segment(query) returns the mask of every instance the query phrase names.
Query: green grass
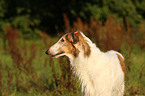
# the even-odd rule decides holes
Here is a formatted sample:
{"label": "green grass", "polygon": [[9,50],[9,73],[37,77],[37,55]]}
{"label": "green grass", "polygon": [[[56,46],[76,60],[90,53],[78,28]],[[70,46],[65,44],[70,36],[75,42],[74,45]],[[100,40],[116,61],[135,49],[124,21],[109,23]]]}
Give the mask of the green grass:
{"label": "green grass", "polygon": [[[45,44],[43,40],[39,39],[40,40],[19,40],[18,46],[20,50],[21,55],[23,58],[24,63],[26,63],[26,64],[31,72],[32,73],[28,73],[21,65],[21,70],[18,69],[15,65],[8,50],[8,43],[5,51],[4,49],[2,39],[0,39],[0,65],[1,69],[0,72],[2,75],[0,79],[1,81],[0,94],[4,96],[6,95],[11,96],[80,96],[81,94],[79,84],[79,83],[72,75],[72,82],[71,80],[72,85],[69,89],[65,86],[68,79],[67,75],[69,74],[61,69],[61,66],[62,65],[67,68],[66,61],[67,59],[64,57],[59,59],[55,59],[48,57],[50,56],[45,55],[45,52],[50,45],[49,44],[49,40],[47,44]],[[132,48],[132,51],[129,58],[128,55],[128,50],[126,46],[122,48],[122,53],[125,58],[125,60],[126,66],[130,67],[126,69],[128,70],[128,71],[125,84],[126,85],[125,90],[125,95],[128,96],[137,94],[140,95],[145,95],[145,51],[141,50],[139,46],[135,44]],[[31,57],[32,53],[33,47],[35,47],[35,54],[34,58],[31,59],[32,63],[26,61]],[[58,86],[57,87],[55,83],[54,72],[57,79]],[[19,88],[17,88],[17,81],[19,84]],[[53,42],[57,40],[53,39]],[[35,45],[32,47],[33,43]],[[9,81],[10,79],[10,85],[9,83],[8,85]],[[62,62],[61,65],[60,65],[60,62]],[[63,74],[63,77],[60,76]],[[9,90],[8,88],[9,85]]]}
{"label": "green grass", "polygon": [[[56,73],[55,74],[59,81],[62,73],[62,71],[60,67],[58,59],[50,59],[50,57],[45,54],[45,51],[49,48],[43,42],[43,40],[39,39],[41,40],[29,41],[25,40],[27,41],[21,40],[19,41],[20,45],[18,46],[21,52],[20,52],[24,60],[24,64],[25,62],[28,67],[28,65],[26,61],[30,58],[32,53],[30,47],[31,49],[31,46],[34,42],[35,48],[35,57],[31,60],[32,62],[31,66],[29,68],[32,72],[35,78],[33,78],[30,74],[26,72],[22,66],[22,71],[21,71],[14,65],[13,60],[11,57],[11,54],[9,54],[8,49],[8,44],[6,50],[4,50],[3,46],[0,47],[0,59],[2,78],[1,77],[2,82],[2,86],[0,90],[2,90],[1,93],[2,95],[17,96],[56,96],[60,95],[65,96],[72,96],[75,94],[79,94],[80,96],[80,92],[77,93],[72,91],[69,92],[67,89],[63,88],[63,86],[56,87],[52,69],[49,62],[54,62],[51,64],[54,64],[54,69]],[[19,85],[25,88],[22,88],[21,87],[18,89],[16,88],[17,78],[19,78]],[[9,79],[8,72],[11,77],[12,75],[12,79],[10,79],[11,82],[10,85],[9,84],[8,85]],[[38,84],[37,83],[43,84],[41,86]],[[64,91],[62,93],[62,90],[66,90]],[[1,44],[2,45],[3,45],[2,41]],[[9,86],[10,86],[9,90],[8,87]],[[43,88],[40,87],[44,86],[43,87]],[[8,92],[7,90],[8,88]],[[0,40],[1,41],[3,40]],[[48,43],[49,45],[49,42]],[[28,52],[25,52],[26,51]]]}
{"label": "green grass", "polygon": [[137,94],[140,95],[145,95],[145,58],[144,60],[145,56],[145,51],[141,50],[140,46],[136,45],[133,45],[131,52],[130,57],[127,56],[129,56],[128,51],[127,49],[123,49],[123,55],[128,58],[125,58],[126,67],[127,66],[128,66],[127,71],[128,71],[127,73],[125,85],[126,86],[125,89],[125,94],[128,96]]}

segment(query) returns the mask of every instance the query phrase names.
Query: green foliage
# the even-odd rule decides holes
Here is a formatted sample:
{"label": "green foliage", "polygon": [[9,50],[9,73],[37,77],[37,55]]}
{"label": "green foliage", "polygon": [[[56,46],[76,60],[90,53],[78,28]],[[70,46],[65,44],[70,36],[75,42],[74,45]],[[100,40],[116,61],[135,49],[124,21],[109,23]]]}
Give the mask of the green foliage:
{"label": "green foliage", "polygon": [[[0,18],[5,17],[4,16],[4,14],[6,10],[5,9],[5,0],[1,0],[0,3]],[[0,19],[0,20],[1,20],[2,19]]]}
{"label": "green foliage", "polygon": [[[79,84],[77,81],[73,82],[76,89],[71,89],[69,90],[65,89],[65,83],[67,82],[67,78],[62,78],[64,79],[64,83],[59,85],[59,87],[56,87],[55,82],[54,75],[53,77],[54,72],[51,66],[50,61],[52,61],[54,65],[56,74],[57,75],[57,79],[61,81],[62,76],[61,78],[62,71],[60,65],[61,67],[64,63],[65,65],[66,60],[65,58],[55,59],[49,59],[49,57],[44,54],[45,50],[47,49],[47,45],[45,45],[43,40],[39,40],[31,41],[25,40],[27,41],[23,41],[19,42],[21,43],[20,49],[21,47],[21,53],[23,54],[22,50],[23,51],[24,51],[23,59],[26,61],[30,58],[32,53],[31,51],[31,47],[33,43],[35,43],[36,49],[36,55],[32,60],[32,65],[30,65],[31,73],[32,71],[34,75],[35,73],[35,78],[22,67],[22,70],[17,69],[14,65],[11,56],[7,53],[1,49],[0,53],[1,59],[0,57],[2,67],[0,72],[2,73],[2,95],[17,96],[66,96],[80,96],[81,94]],[[122,48],[123,51],[122,51],[126,61],[126,66],[129,64],[128,61],[131,61],[130,66],[130,72],[128,69],[126,80],[125,95],[127,96],[139,94],[145,94],[144,92],[145,88],[145,68],[144,63],[145,53],[138,45],[134,45],[132,51],[130,59],[125,57],[128,56],[128,48],[126,47]],[[12,74],[12,81],[10,84],[10,88],[8,93],[7,94],[7,89],[9,85],[9,79]],[[19,91],[16,86],[19,80]],[[44,86],[38,86],[38,83],[40,83]],[[20,77],[17,82],[17,75]],[[59,60],[65,60],[60,62]],[[74,81],[77,78],[73,78]],[[38,82],[36,79],[37,76]],[[7,71],[7,67],[8,65],[8,69]],[[8,76],[8,72],[10,72],[9,74]],[[29,63],[26,64],[29,65]]]}
{"label": "green foliage", "polygon": [[125,92],[127,96],[129,96],[133,94],[140,94],[144,95],[145,93],[144,94],[145,87],[144,87],[145,82],[144,77],[145,79],[144,75],[145,77],[145,68],[144,64],[145,60],[144,61],[145,56],[145,52],[142,50],[141,50],[140,46],[136,45],[133,45],[132,47],[132,51],[130,55],[130,57],[128,57],[129,55],[128,49],[124,48],[126,49],[123,49],[123,55],[127,57],[125,58],[126,64],[126,66],[128,70],[127,71],[127,76],[125,80],[126,81],[125,83],[126,87],[125,90],[126,88]]}
{"label": "green foliage", "polygon": [[28,0],[14,0],[16,1],[10,0],[0,0],[0,30],[2,33],[3,26],[12,25],[13,25],[18,28],[23,35],[27,35],[28,38],[29,37],[34,36],[31,34],[35,34],[34,29],[40,29],[44,31],[47,31],[47,33],[53,34],[59,31],[63,31],[64,29],[64,25],[63,14],[65,13],[69,16],[70,22],[70,24],[73,24],[73,20],[74,21],[79,17],[84,21],[90,22],[90,16],[100,21],[101,21],[103,25],[106,21],[109,15],[111,14],[117,17],[118,20],[122,19],[125,21],[126,16],[128,18],[132,27],[135,27],[141,23],[145,18],[145,1],[143,0],[98,0],[80,1],[76,0],[66,1],[68,0],[55,2],[54,0],[46,0],[42,2],[39,0],[32,1]]}
{"label": "green foliage", "polygon": [[39,25],[39,20],[35,19],[34,20],[29,17],[31,16],[27,15],[21,15],[23,16],[18,16],[12,19],[11,22],[12,20],[12,25],[16,28],[20,30],[18,31],[23,32],[21,34],[25,36],[27,38],[34,38],[38,35],[37,34],[33,32],[35,32],[34,29],[36,29],[32,27]]}
{"label": "green foliage", "polygon": [[[86,5],[84,9],[84,11],[88,13],[88,14],[92,14],[90,15],[94,17],[94,18],[103,22],[105,22],[107,18],[108,17],[110,12],[109,7],[105,5],[101,7],[100,7],[96,4],[86,3]],[[87,19],[88,19],[88,17],[84,17]]]}
{"label": "green foliage", "polygon": [[[68,0],[55,2],[54,0],[34,0],[36,1],[28,0],[0,0],[0,58],[0,95],[7,96],[48,96],[80,96],[80,89],[79,82],[72,76],[68,66],[67,58],[53,59],[46,56],[44,52],[51,45],[53,41],[57,41],[58,37],[51,37],[44,33],[39,32],[38,30],[45,31],[50,34],[65,30],[64,27],[64,23],[69,24],[66,27],[67,31],[71,31],[75,29],[80,29],[93,40],[97,42],[97,46],[102,50],[115,49],[121,51],[125,59],[126,66],[128,71],[126,79],[126,84],[125,95],[127,96],[141,94],[145,95],[145,68],[144,64],[145,52],[144,53],[145,47],[145,27],[144,29],[145,23],[144,24],[145,16],[145,0],[89,0],[84,1],[80,0]],[[65,23],[63,19],[63,14],[66,13],[68,17],[64,17]],[[123,21],[124,22],[118,24],[116,21]],[[18,32],[18,38],[17,35],[13,32]],[[112,15],[116,17],[116,20],[112,17]],[[38,39],[39,35],[43,38]],[[70,27],[73,25],[74,29]],[[34,40],[30,38],[37,38]],[[126,27],[127,31],[123,28]],[[7,33],[11,30],[10,34]],[[17,42],[10,42],[15,41]]]}
{"label": "green foliage", "polygon": [[[78,95],[80,95],[80,91],[78,86],[79,86],[77,82],[74,82],[75,79],[73,77],[73,84],[75,84],[75,85],[71,87],[76,89],[69,89],[69,91],[66,87],[65,89],[67,81],[67,76],[65,80],[65,76],[67,74],[63,73],[64,75],[64,79],[62,76],[61,78],[62,71],[63,71],[60,67],[60,61],[58,60],[64,60],[61,62],[66,62],[66,58],[54,59],[55,60],[50,59],[46,54],[45,56],[45,52],[47,48],[43,41],[41,40],[30,41],[26,40],[27,41],[21,41],[19,47],[21,51],[21,55],[23,58],[24,62],[23,62],[29,70],[30,68],[30,73],[23,65],[22,67],[22,62],[20,62],[20,69],[16,67],[16,65],[13,61],[13,59],[10,54],[5,52],[6,51],[0,51],[0,57],[1,55],[0,62],[0,66],[2,66],[0,73],[2,74],[2,78],[0,78],[0,81],[2,81],[2,85],[1,87],[2,93],[1,91],[2,96],[4,95],[13,96],[55,96],[71,96],[75,94]],[[35,54],[37,54],[37,56],[33,56],[32,60],[31,58],[32,52],[33,49],[34,51],[34,45],[32,44],[35,44],[36,48]],[[55,79],[54,75],[56,75],[58,81],[55,81]],[[62,82],[57,84],[60,84],[56,86],[55,84],[57,82]],[[52,66],[53,66],[52,64],[55,64],[54,65],[54,70]],[[2,48],[0,48],[0,49],[4,49]],[[50,63],[50,62],[52,63],[51,65]]]}
{"label": "green foliage", "polygon": [[111,0],[110,4],[112,11],[116,12],[118,15],[123,16],[128,16],[131,12],[135,11],[135,6],[133,5],[131,0]]}
{"label": "green foliage", "polygon": [[[84,12],[86,12],[82,14],[84,15],[80,15],[84,18],[87,19],[89,18],[87,16],[91,15],[92,16],[96,19],[102,21],[103,24],[107,19],[109,15],[109,14],[113,14],[113,15],[117,16],[118,20],[120,18],[125,19],[123,18],[128,17],[131,25],[133,27],[137,26],[136,25],[141,23],[141,20],[143,20],[143,15],[138,12],[139,11],[135,9],[138,7],[133,4],[134,2],[130,0],[103,0],[104,1],[93,2],[95,3],[91,2],[87,2],[83,8],[84,11],[81,11],[81,13]],[[143,14],[144,10],[143,12],[144,9],[141,6],[140,11],[141,9]],[[144,6],[145,2],[141,2],[143,3],[142,6],[143,4]],[[136,4],[140,5],[142,3],[137,4],[139,3]]]}
{"label": "green foliage", "polygon": [[[37,32],[42,38],[37,40],[37,39],[33,40],[33,39],[29,40],[25,38],[19,38],[17,29],[13,28],[14,27],[9,26],[4,37],[6,44],[0,47],[0,86],[0,93],[4,96],[10,95],[11,96],[28,96],[26,95],[35,96],[80,96],[81,94],[80,88],[80,84],[76,78],[72,74],[68,59],[69,58],[62,57],[55,59],[53,59],[45,54],[45,52],[50,46],[56,42],[60,36],[55,37],[51,37],[45,33],[37,31]],[[108,51],[114,49],[120,51],[123,55],[125,59],[125,63],[127,71],[127,74],[125,80],[125,96],[136,95],[140,94],[144,95],[145,85],[145,68],[144,64],[145,52],[144,53],[145,47],[145,42],[144,44],[145,39],[144,34],[145,28],[141,26],[137,29],[135,29],[139,32],[133,34],[132,28],[128,27],[128,32],[124,30],[124,27],[120,26],[123,24],[118,23],[111,15],[103,27],[98,21],[97,21],[92,18],[90,23],[84,23],[79,17],[77,22],[74,22],[73,28],[80,29],[95,42],[97,42],[96,45],[102,50]],[[69,31],[73,30],[69,25],[65,28]],[[21,23],[17,22],[16,23],[21,27]],[[18,19],[18,21],[22,20],[26,17]],[[2,40],[0,37],[0,44],[2,45]],[[66,22],[70,22],[66,18],[65,16]]]}

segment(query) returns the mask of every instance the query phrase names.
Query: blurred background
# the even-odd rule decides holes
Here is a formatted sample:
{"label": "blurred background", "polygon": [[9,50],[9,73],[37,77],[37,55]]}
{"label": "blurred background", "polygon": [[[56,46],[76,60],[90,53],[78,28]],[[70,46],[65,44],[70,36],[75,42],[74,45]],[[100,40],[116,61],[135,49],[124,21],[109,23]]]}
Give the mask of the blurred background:
{"label": "blurred background", "polygon": [[57,59],[52,58],[46,55],[45,51],[53,44],[64,34],[76,30],[80,30],[94,42],[101,50],[105,52],[111,49],[118,51],[124,55],[127,72],[127,75],[125,79],[125,96],[138,95],[145,95],[145,0],[0,0],[0,96],[66,96],[81,96],[81,91],[79,82],[76,77],[72,75],[71,68],[69,61],[67,57],[61,57]]}

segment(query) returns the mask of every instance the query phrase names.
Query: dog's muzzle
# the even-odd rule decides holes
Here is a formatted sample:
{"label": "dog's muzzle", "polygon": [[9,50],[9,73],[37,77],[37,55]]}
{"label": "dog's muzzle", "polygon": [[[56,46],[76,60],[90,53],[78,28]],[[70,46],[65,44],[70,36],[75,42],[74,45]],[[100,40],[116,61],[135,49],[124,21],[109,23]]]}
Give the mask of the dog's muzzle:
{"label": "dog's muzzle", "polygon": [[64,53],[64,51],[61,51],[55,54],[52,54],[49,49],[45,52],[47,55],[52,55],[50,56],[55,57]]}

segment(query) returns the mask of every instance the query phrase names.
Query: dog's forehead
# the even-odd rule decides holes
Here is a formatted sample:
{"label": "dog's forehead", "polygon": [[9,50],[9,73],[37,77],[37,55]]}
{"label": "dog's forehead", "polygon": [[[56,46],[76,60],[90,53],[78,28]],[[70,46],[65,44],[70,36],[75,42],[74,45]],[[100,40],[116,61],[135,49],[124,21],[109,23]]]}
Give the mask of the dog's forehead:
{"label": "dog's forehead", "polygon": [[72,41],[72,33],[66,33],[68,34],[64,34],[66,35],[64,36],[67,41],[70,42]]}

